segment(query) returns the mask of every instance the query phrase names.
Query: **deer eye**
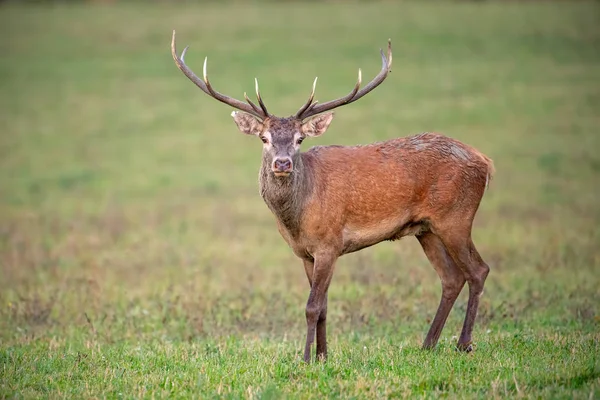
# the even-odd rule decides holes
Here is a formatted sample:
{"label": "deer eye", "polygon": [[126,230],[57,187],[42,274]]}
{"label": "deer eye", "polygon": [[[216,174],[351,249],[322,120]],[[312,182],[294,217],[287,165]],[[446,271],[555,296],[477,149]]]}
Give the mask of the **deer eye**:
{"label": "deer eye", "polygon": [[297,144],[299,145],[303,142],[304,138],[300,137],[301,138],[297,139]]}
{"label": "deer eye", "polygon": [[263,136],[260,136],[261,141],[265,144],[268,144],[269,142],[267,138]]}

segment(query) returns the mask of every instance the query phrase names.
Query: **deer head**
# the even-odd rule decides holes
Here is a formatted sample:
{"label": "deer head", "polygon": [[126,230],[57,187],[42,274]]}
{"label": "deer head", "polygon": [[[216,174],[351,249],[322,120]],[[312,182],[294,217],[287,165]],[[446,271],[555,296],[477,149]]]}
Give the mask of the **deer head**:
{"label": "deer head", "polygon": [[233,111],[232,116],[240,131],[246,134],[258,136],[263,143],[263,159],[270,167],[273,174],[278,177],[286,177],[293,172],[299,156],[301,143],[307,136],[314,137],[318,136],[325,132],[333,118],[333,113],[322,114],[303,122],[296,118],[279,118],[273,117],[260,121],[253,115],[243,112]]}
{"label": "deer head", "polygon": [[205,57],[202,80],[184,63],[184,58],[189,46],[184,49],[180,57],[177,53],[175,31],[173,31],[171,47],[173,59],[180,70],[206,94],[239,110],[231,113],[239,130],[243,133],[256,136],[263,142],[263,160],[268,163],[274,176],[284,178],[293,173],[298,160],[301,142],[307,137],[317,137],[325,132],[333,119],[333,113],[328,111],[341,106],[352,103],[367,94],[384,81],[391,69],[392,60],[391,45],[391,40],[388,41],[387,57],[381,49],[382,68],[376,77],[364,87],[360,89],[362,77],[360,68],[358,72],[358,79],[352,91],[346,96],[320,104],[314,99],[317,77],[313,83],[312,90],[306,103],[299,109],[295,115],[287,117],[278,117],[269,113],[261,97],[257,80],[255,78],[255,88],[258,105],[251,101],[244,92],[245,102],[223,95],[212,88],[207,75],[207,59]]}

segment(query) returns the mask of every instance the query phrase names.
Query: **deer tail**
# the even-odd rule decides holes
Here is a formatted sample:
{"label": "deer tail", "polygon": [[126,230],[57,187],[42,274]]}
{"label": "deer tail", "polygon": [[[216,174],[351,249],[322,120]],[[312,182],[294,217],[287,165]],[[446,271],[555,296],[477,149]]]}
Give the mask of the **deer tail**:
{"label": "deer tail", "polygon": [[490,181],[491,181],[495,173],[495,168],[493,160],[486,156],[482,154],[481,154],[487,166],[486,181],[485,188],[488,189]]}

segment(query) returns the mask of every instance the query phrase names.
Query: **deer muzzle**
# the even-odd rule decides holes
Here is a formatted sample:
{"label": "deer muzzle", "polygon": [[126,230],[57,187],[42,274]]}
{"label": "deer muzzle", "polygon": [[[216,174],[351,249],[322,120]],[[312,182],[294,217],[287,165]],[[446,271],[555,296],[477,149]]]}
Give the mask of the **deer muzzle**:
{"label": "deer muzzle", "polygon": [[272,164],[272,169],[273,173],[277,176],[286,176],[290,174],[293,170],[293,164],[291,158],[275,158]]}

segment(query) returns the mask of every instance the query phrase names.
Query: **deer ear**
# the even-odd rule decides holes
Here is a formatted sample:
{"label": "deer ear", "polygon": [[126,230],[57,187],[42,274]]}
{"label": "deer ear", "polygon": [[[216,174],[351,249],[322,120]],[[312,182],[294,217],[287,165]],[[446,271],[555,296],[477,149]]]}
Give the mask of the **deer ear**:
{"label": "deer ear", "polygon": [[302,133],[308,136],[315,137],[319,136],[325,132],[330,124],[333,118],[333,112],[318,115],[310,119],[302,124]]}
{"label": "deer ear", "polygon": [[250,114],[243,112],[233,111],[231,114],[239,130],[243,133],[257,136],[261,134],[263,130],[263,125],[257,118]]}

